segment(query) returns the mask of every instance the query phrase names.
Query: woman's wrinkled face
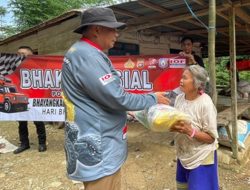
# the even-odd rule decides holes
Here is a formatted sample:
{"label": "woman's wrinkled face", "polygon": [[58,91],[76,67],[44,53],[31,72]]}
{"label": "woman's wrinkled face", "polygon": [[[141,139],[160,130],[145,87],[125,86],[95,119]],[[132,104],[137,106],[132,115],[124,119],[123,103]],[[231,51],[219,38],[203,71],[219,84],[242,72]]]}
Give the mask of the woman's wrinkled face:
{"label": "woman's wrinkled face", "polygon": [[189,70],[185,70],[182,75],[180,82],[180,89],[186,94],[188,94],[189,93],[197,90],[194,85],[194,82],[193,77],[190,71]]}

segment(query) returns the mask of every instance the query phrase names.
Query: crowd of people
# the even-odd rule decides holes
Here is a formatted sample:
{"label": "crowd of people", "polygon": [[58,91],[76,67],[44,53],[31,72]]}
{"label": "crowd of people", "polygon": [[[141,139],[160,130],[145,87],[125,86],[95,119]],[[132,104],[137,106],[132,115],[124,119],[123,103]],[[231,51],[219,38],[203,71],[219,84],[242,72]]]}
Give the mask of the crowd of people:
{"label": "crowd of people", "polygon": [[[126,27],[126,23],[118,22],[111,9],[98,7],[85,10],[82,16],[81,25],[73,31],[83,36],[71,46],[65,55],[62,70],[62,90],[66,113],[65,124],[65,147],[67,166],[67,176],[73,180],[82,181],[86,190],[98,190],[102,189],[115,190],[121,190],[121,168],[128,155],[126,135],[127,131],[127,111],[133,111],[146,109],[156,104],[163,104],[168,105],[170,102],[165,92],[157,92],[145,94],[135,94],[124,91],[120,79],[109,58],[104,52],[113,47],[118,37],[118,31]],[[201,58],[193,53],[193,39],[185,36],[181,41],[182,50],[179,54],[187,58],[187,66],[184,70],[180,83],[181,94],[177,96],[174,107],[179,110],[189,115],[192,119],[190,123],[182,121],[177,122],[170,130],[175,133],[175,144],[177,152],[177,159],[176,177],[177,189],[204,190],[218,190],[217,149],[217,135],[216,109],[209,95],[204,92],[208,80],[208,76]],[[27,121],[19,121],[19,136],[21,144],[13,153],[17,154],[30,148],[28,134],[28,126]],[[46,133],[43,121],[35,121],[39,143],[38,152],[46,151]],[[18,53],[27,56],[33,54],[31,47],[23,46],[18,49]]]}

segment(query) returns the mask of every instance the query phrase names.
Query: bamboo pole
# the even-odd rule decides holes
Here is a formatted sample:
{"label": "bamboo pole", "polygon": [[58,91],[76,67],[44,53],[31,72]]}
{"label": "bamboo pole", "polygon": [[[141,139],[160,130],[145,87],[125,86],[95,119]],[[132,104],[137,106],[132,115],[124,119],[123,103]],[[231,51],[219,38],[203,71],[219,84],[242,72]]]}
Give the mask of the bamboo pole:
{"label": "bamboo pole", "polygon": [[229,10],[229,31],[230,51],[230,68],[231,88],[231,103],[232,121],[232,144],[233,158],[238,159],[238,139],[237,114],[237,92],[236,73],[236,50],[235,23],[235,7],[232,6]]}
{"label": "bamboo pole", "polygon": [[209,66],[210,84],[211,96],[213,101],[216,106],[217,104],[217,99],[216,82],[216,75],[215,70],[216,72],[215,65],[215,43],[216,25],[216,1],[214,0],[209,0],[209,22],[208,41],[208,52]]}

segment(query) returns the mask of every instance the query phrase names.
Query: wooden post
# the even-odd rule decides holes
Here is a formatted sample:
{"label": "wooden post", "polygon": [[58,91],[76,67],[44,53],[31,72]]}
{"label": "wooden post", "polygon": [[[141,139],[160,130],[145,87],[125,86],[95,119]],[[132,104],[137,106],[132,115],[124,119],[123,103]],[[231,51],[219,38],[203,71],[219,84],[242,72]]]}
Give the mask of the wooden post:
{"label": "wooden post", "polygon": [[235,26],[235,7],[231,6],[233,7],[229,8],[229,29],[230,57],[230,66],[231,86],[231,100],[232,124],[232,144],[233,158],[238,159],[238,141],[237,118],[237,92],[236,73],[236,53]]}
{"label": "wooden post", "polygon": [[216,81],[215,56],[215,44],[216,26],[216,1],[214,0],[209,0],[209,22],[208,41],[208,52],[209,66],[210,84],[211,96],[213,101],[216,106],[217,104],[217,96],[216,85]]}

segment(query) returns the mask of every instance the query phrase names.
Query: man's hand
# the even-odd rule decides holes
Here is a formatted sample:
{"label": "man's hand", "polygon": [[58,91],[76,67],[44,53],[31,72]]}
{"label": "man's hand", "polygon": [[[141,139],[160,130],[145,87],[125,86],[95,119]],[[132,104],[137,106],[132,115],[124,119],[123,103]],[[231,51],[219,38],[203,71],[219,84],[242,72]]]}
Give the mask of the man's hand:
{"label": "man's hand", "polygon": [[169,105],[170,104],[170,100],[166,97],[166,92],[156,92],[155,94],[157,98],[157,103],[160,104],[165,104]]}
{"label": "man's hand", "polygon": [[193,55],[192,54],[188,54],[182,51],[179,53],[180,55],[186,57],[188,59],[189,63],[188,62],[189,66],[191,64],[197,64],[195,60]]}

